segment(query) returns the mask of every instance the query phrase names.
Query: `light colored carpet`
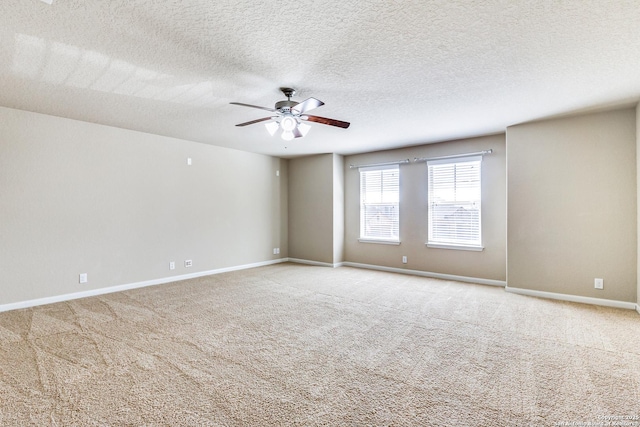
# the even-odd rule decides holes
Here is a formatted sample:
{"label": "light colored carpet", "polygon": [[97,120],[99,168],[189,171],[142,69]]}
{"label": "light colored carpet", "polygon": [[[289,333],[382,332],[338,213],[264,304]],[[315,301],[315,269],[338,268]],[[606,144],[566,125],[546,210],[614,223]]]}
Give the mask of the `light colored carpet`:
{"label": "light colored carpet", "polygon": [[498,288],[343,267],[336,269],[290,264],[270,266],[0,314],[0,425],[69,425],[310,426],[537,426],[605,424],[607,417],[626,417],[640,426],[640,317],[637,312],[531,298],[508,293]]}

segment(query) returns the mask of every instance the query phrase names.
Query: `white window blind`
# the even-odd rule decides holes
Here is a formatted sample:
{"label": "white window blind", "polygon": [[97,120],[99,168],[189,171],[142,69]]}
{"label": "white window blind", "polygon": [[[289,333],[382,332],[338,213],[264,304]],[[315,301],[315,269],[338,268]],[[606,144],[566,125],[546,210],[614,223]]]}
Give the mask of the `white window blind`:
{"label": "white window blind", "polygon": [[360,196],[361,200],[360,211],[360,240],[399,242],[399,166],[394,164],[389,166],[363,167],[359,168],[360,176]]}
{"label": "white window blind", "polygon": [[462,158],[427,161],[428,173],[428,245],[437,246],[476,249],[482,249],[481,216],[481,169],[482,155]]}

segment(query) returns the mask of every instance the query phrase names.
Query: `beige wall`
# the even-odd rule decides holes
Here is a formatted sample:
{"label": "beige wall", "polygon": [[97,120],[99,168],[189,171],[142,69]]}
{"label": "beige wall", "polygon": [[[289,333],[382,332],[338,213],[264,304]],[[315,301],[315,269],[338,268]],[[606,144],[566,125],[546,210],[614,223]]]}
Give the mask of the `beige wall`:
{"label": "beige wall", "polygon": [[333,264],[333,155],[326,154],[299,158],[289,160],[289,256],[293,258]]}
{"label": "beige wall", "polygon": [[[636,170],[640,141],[640,108],[518,125],[508,128],[508,162],[504,134],[351,156],[329,154],[287,160],[0,107],[0,305],[289,257],[334,264],[343,261],[494,280],[506,280],[513,287],[640,303],[640,297],[637,200],[640,195],[640,171]],[[463,153],[494,149],[483,161],[483,252],[426,248],[426,166],[413,163],[401,166],[401,246],[359,243],[359,175],[349,165]],[[593,290],[593,277],[605,278],[605,290]],[[78,273],[89,273],[89,284],[78,285]],[[194,267],[184,268],[184,259],[193,259]],[[175,271],[168,270],[169,260],[177,262]],[[507,239],[507,166],[509,218]],[[186,166],[186,157],[193,158],[193,166]],[[272,248],[280,247],[280,255],[273,255]],[[402,264],[401,256],[408,256],[408,264]]]}
{"label": "beige wall", "polygon": [[[484,279],[504,281],[506,277],[506,208],[505,135],[490,136],[394,150],[349,156],[345,158],[345,260],[351,262]],[[484,250],[480,252],[430,248],[426,248],[427,234],[427,169],[425,163],[413,163],[414,157],[433,157],[482,151],[492,149],[494,154],[484,156],[482,170],[482,192],[483,196],[482,219]],[[357,169],[349,169],[350,164],[367,164],[410,159],[412,163],[400,166],[400,246],[358,242],[360,229],[359,204],[359,174]],[[408,264],[402,264],[402,255],[408,256]]]}
{"label": "beige wall", "polygon": [[[623,301],[636,301],[637,289],[637,223],[636,202],[637,198],[635,109],[625,109],[616,111],[543,121],[513,126],[507,129],[508,211],[508,287]],[[594,290],[594,278],[604,278],[604,290]]]}
{"label": "beige wall", "polygon": [[341,263],[344,259],[344,177],[344,156],[333,154],[333,264]]}
{"label": "beige wall", "polygon": [[[0,109],[0,305],[197,272],[261,262],[287,256],[287,160],[185,141],[5,108]],[[78,284],[78,273],[88,273],[89,283]],[[184,268],[185,259],[193,260],[193,268]],[[176,261],[176,270],[169,271],[169,261]],[[273,255],[273,247],[281,247],[281,255]],[[191,157],[194,165],[187,167],[186,158]]]}
{"label": "beige wall", "polygon": [[[640,129],[640,103],[636,108],[636,118],[635,122],[636,128],[636,157],[637,193],[636,204],[640,198]],[[637,221],[636,223],[638,228],[637,249],[637,268],[636,272],[637,276],[637,285],[636,300],[638,313],[640,310],[640,209],[637,205]]]}
{"label": "beige wall", "polygon": [[342,261],[344,232],[343,209],[344,200],[343,193],[343,157],[335,154],[324,154],[298,158],[289,160],[289,254],[290,258],[329,264],[336,264]]}

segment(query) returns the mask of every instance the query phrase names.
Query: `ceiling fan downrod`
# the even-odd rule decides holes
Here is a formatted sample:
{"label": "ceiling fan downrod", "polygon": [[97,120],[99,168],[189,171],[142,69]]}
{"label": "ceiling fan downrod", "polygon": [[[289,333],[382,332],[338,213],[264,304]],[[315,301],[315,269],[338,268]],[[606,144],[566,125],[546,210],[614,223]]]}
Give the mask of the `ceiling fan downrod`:
{"label": "ceiling fan downrod", "polygon": [[291,97],[295,95],[296,89],[284,87],[280,89],[287,98],[287,101],[280,101],[275,104],[275,110],[281,110],[284,112],[289,112],[295,106],[299,103],[291,100]]}

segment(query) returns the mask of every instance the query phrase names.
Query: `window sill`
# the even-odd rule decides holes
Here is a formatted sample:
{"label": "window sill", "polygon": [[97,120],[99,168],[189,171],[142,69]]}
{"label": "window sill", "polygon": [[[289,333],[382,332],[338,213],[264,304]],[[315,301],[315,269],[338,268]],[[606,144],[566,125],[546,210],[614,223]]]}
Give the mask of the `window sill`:
{"label": "window sill", "polygon": [[482,246],[475,246],[453,245],[441,244],[431,243],[426,243],[426,246],[430,248],[434,248],[454,250],[475,251],[483,251],[484,247]]}
{"label": "window sill", "polygon": [[371,239],[364,238],[360,238],[357,240],[361,243],[372,243],[377,244],[396,245],[400,245],[400,241],[392,240]]}

